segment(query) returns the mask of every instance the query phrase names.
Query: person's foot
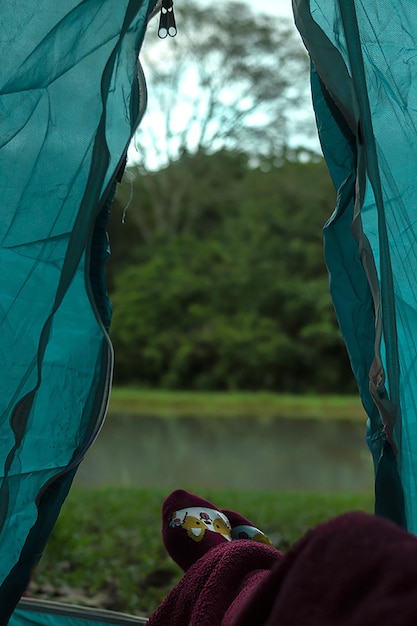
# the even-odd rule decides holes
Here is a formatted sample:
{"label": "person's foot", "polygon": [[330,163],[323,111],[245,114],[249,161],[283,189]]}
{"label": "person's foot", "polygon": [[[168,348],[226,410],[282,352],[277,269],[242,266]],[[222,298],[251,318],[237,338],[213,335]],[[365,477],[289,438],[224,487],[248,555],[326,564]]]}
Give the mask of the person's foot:
{"label": "person's foot", "polygon": [[269,537],[256,527],[247,519],[240,514],[236,512],[222,509],[222,512],[226,515],[230,522],[231,526],[231,534],[233,540],[244,539],[249,539],[269,545],[273,545]]}
{"label": "person's foot", "polygon": [[164,502],[162,510],[162,535],[164,544],[172,559],[185,571],[213,547],[231,540],[231,526],[227,516],[207,500],[183,490],[176,490],[168,496]]}

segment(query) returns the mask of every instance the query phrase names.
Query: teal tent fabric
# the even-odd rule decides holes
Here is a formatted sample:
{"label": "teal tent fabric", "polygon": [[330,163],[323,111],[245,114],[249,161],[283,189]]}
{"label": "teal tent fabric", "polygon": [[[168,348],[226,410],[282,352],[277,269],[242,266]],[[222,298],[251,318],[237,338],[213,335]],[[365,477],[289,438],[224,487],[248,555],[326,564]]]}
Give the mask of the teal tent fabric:
{"label": "teal tent fabric", "polygon": [[112,312],[106,297],[102,266],[108,256],[105,226],[117,174],[124,161],[128,143],[142,115],[146,98],[137,65],[138,54],[155,0],[25,0],[1,4],[0,75],[0,372],[0,624],[6,624],[44,547],[78,465],[100,429],[107,405],[112,372],[112,349],[106,332]]}
{"label": "teal tent fabric", "polygon": [[116,612],[48,601],[36,599],[25,599],[19,603],[10,620],[9,626],[139,626],[148,622],[145,618],[127,615]]}
{"label": "teal tent fabric", "polygon": [[368,417],[367,440],[374,459],[375,473],[376,512],[392,519],[413,532],[417,533],[417,369],[416,365],[417,347],[417,244],[417,180],[415,175],[417,110],[417,12],[414,3],[399,0],[394,3],[359,0],[293,0],[295,21],[312,60],[312,90],[318,128],[324,154],[337,191],[337,207],[324,229],[325,253],[334,305]]}

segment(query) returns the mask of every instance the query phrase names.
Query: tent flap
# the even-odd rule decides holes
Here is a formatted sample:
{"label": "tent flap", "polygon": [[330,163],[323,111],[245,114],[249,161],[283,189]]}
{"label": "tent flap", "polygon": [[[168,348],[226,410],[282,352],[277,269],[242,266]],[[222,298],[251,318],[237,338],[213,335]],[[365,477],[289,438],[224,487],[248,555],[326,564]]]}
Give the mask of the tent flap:
{"label": "tent flap", "polygon": [[338,193],[336,211],[324,229],[326,262],[329,270],[333,301],[366,411],[369,417],[367,439],[374,459],[376,480],[376,511],[417,532],[417,471],[416,366],[417,291],[416,268],[417,181],[414,173],[417,113],[416,45],[417,29],[413,4],[400,0],[394,6],[357,0],[293,0],[295,20],[312,60],[312,88],[318,128],[324,154]]}
{"label": "tent flap", "polygon": [[5,624],[25,587],[34,564],[38,560],[70,486],[76,468],[99,430],[106,411],[112,372],[112,350],[107,334],[111,310],[106,294],[102,268],[107,256],[106,221],[114,189],[116,174],[126,154],[127,146],[142,114],[145,95],[138,82],[137,58],[148,20],[157,0],[74,0],[25,2],[2,5],[0,116],[0,193],[1,203],[0,242],[0,364],[2,375],[0,382],[1,457],[0,480],[0,624]]}

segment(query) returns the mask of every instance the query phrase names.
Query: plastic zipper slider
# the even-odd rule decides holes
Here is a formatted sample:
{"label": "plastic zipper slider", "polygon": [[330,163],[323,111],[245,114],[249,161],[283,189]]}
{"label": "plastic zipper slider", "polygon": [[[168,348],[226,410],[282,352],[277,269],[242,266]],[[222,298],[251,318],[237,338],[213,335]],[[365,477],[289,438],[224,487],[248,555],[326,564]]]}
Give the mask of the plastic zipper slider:
{"label": "plastic zipper slider", "polygon": [[166,38],[167,36],[174,37],[177,33],[173,4],[173,0],[162,0],[162,2],[158,32],[158,36],[162,39]]}

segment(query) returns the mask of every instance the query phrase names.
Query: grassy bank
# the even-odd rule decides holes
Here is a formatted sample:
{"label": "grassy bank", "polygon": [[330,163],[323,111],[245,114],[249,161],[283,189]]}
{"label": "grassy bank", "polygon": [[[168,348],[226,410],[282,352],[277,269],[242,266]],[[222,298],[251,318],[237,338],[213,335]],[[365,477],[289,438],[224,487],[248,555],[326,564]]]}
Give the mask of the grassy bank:
{"label": "grassy bank", "polygon": [[155,390],[143,390],[135,388],[117,388],[113,388],[110,404],[110,412],[161,417],[177,416],[192,417],[248,417],[259,418],[282,417],[325,419],[347,419],[365,421],[365,415],[359,396],[319,396],[315,395],[301,396],[260,392],[187,392]]}
{"label": "grassy bank", "polygon": [[[117,610],[133,614],[148,615],[153,611],[181,576],[181,572],[165,553],[160,537],[160,511],[162,500],[167,494],[161,490],[125,489],[106,489],[93,491],[73,489],[65,504],[45,553],[31,583],[30,592],[34,595]],[[230,508],[239,511],[265,530],[277,547],[284,550],[304,534],[308,529],[333,516],[349,510],[372,510],[372,496],[340,494],[334,495],[303,493],[272,493],[225,491],[202,491],[201,495],[216,503],[221,508]]]}

